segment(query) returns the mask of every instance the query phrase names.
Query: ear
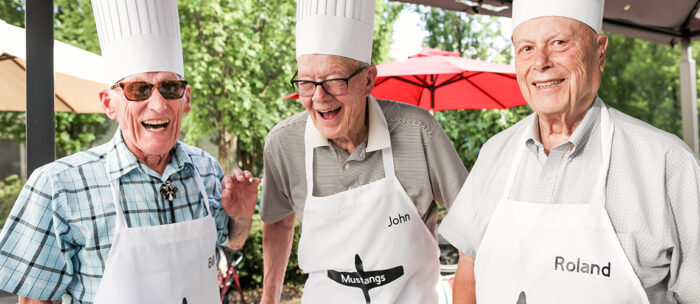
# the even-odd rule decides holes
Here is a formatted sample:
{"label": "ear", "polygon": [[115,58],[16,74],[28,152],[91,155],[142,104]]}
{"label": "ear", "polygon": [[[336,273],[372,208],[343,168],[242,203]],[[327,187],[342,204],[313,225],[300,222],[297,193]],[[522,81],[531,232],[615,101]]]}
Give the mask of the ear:
{"label": "ear", "polygon": [[109,119],[113,120],[117,118],[117,109],[113,108],[111,104],[111,100],[110,91],[107,89],[103,89],[98,93],[99,95],[100,103],[106,115]]}
{"label": "ear", "polygon": [[376,66],[373,65],[367,68],[367,75],[366,79],[367,81],[365,84],[365,95],[370,95],[370,94],[374,87],[378,72],[377,71]]}
{"label": "ear", "polygon": [[185,98],[185,104],[184,113],[189,113],[191,110],[191,89],[189,85],[187,85],[186,91],[184,96]]}
{"label": "ear", "polygon": [[598,51],[599,59],[599,67],[601,72],[603,72],[605,68],[606,51],[608,44],[608,36],[606,35],[599,35],[596,39],[597,53]]}

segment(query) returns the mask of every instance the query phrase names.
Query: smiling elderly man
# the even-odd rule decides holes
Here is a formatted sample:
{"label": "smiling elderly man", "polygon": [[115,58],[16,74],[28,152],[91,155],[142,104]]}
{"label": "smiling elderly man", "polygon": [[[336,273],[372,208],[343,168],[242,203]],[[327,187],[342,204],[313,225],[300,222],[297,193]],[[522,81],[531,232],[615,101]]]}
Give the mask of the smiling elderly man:
{"label": "smiling elderly man", "polygon": [[609,107],[596,95],[601,82],[608,38],[600,34],[604,0],[515,0],[513,6],[513,37],[517,78],[523,95],[535,113],[489,140],[482,149],[472,172],[439,230],[461,253],[454,285],[454,303],[623,303],[700,303],[700,167],[696,158],[684,143],[674,136]]}
{"label": "smiling elderly man", "polygon": [[468,174],[442,128],[427,111],[411,105],[376,99],[370,96],[377,74],[376,68],[370,65],[373,35],[374,1],[358,0],[299,0],[298,5],[297,44],[298,77],[292,81],[306,110],[281,122],[270,131],[264,151],[265,175],[260,213],[263,220],[264,286],[263,304],[278,302],[291,247],[296,216],[303,222],[298,252],[299,266],[309,277],[304,286],[303,303],[437,303],[436,287],[439,279],[438,249],[435,234],[438,203],[449,207]]}
{"label": "smiling elderly man", "polygon": [[215,262],[215,245],[227,242],[234,248],[241,247],[248,233],[257,196],[258,179],[250,180],[250,172],[235,170],[233,176],[224,176],[218,162],[205,152],[177,141],[183,114],[190,111],[190,88],[184,79],[176,0],[150,1],[126,0],[114,5],[113,1],[94,0],[93,5],[106,71],[113,86],[98,93],[107,117],[118,121],[120,127],[110,142],[56,161],[36,170],[23,188],[0,235],[0,289],[20,295],[20,303],[51,303],[63,298],[63,303],[220,303]]}

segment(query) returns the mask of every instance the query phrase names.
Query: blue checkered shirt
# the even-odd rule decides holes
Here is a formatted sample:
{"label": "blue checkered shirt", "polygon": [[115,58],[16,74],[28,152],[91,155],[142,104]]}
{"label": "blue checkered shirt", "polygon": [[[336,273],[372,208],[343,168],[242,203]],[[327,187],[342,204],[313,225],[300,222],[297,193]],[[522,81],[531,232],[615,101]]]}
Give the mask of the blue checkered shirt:
{"label": "blue checkered shirt", "polygon": [[[64,303],[91,303],[96,293],[107,261],[114,235],[115,215],[113,200],[109,182],[118,178],[121,192],[121,205],[129,227],[152,226],[185,221],[202,217],[207,214],[193,174],[195,166],[202,177],[209,198],[211,211],[215,218],[220,243],[226,242],[228,232],[228,218],[220,206],[222,170],[217,161],[201,149],[177,142],[170,152],[171,159],[162,176],[142,163],[126,148],[119,130],[110,142],[61,159],[37,169],[24,186],[0,234],[0,289],[29,298],[45,300],[58,300],[63,296]],[[159,192],[160,184],[169,179],[179,190],[173,202],[165,201]],[[107,162],[111,171],[107,173],[104,167]]]}

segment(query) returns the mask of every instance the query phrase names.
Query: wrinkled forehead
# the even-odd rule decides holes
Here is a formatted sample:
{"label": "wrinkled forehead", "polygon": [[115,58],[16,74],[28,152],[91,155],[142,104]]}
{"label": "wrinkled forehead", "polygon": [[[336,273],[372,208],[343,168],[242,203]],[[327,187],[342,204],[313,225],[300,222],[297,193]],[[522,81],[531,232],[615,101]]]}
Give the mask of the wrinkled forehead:
{"label": "wrinkled forehead", "polygon": [[559,16],[544,16],[531,19],[523,22],[514,29],[512,35],[512,40],[515,44],[520,41],[531,41],[539,39],[546,39],[554,37],[561,37],[570,39],[591,37],[592,34],[598,35],[592,27],[578,20],[572,18]]}
{"label": "wrinkled forehead", "polygon": [[338,74],[344,74],[355,70],[361,67],[364,63],[357,60],[341,56],[322,54],[305,54],[307,55],[302,55],[297,58],[297,67],[299,76],[320,76]]}
{"label": "wrinkled forehead", "polygon": [[140,73],[128,76],[122,79],[121,82],[125,82],[142,81],[153,83],[170,80],[181,80],[184,78],[176,73],[170,72],[143,72],[145,73]]}

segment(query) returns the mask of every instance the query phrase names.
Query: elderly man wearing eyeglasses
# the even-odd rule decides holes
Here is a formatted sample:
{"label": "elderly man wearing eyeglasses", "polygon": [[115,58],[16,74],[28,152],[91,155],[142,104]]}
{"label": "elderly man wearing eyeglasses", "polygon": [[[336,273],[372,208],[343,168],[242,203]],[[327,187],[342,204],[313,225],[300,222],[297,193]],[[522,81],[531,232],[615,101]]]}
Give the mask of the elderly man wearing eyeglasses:
{"label": "elderly man wearing eyeglasses", "polygon": [[260,211],[263,221],[264,287],[262,303],[275,303],[279,301],[282,283],[291,248],[296,217],[302,222],[298,254],[299,267],[310,276],[304,285],[303,303],[438,303],[436,288],[439,278],[439,252],[435,234],[438,204],[449,208],[467,175],[467,171],[442,128],[428,112],[412,105],[377,99],[370,96],[377,74],[376,68],[370,65],[373,35],[374,1],[298,0],[297,29],[297,73],[292,81],[306,110],[277,124],[269,133],[264,152],[264,183]]}
{"label": "elderly man wearing eyeglasses", "polygon": [[114,85],[98,94],[107,117],[118,121],[119,129],[110,142],[56,161],[36,170],[25,185],[0,235],[0,288],[20,296],[20,303],[50,303],[62,300],[66,303],[218,303],[215,245],[227,243],[235,249],[242,246],[249,231],[260,181],[248,172],[236,169],[231,176],[225,176],[218,162],[206,152],[178,141],[183,114],[190,111],[190,88],[185,81],[176,0],[150,1],[125,0],[121,1],[92,0],[108,80]]}

